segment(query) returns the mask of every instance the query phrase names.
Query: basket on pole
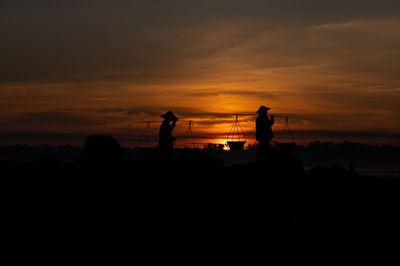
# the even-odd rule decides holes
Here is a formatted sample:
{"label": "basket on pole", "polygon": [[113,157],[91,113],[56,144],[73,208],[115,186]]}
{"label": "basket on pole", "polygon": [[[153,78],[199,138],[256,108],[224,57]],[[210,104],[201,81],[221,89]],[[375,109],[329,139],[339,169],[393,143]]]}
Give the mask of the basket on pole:
{"label": "basket on pole", "polygon": [[238,120],[238,114],[235,114],[235,120],[233,125],[227,137],[227,143],[229,146],[230,150],[243,150],[246,142],[246,140],[244,132],[241,127]]}
{"label": "basket on pole", "polygon": [[183,143],[183,147],[186,148],[198,148],[198,144],[196,139],[193,135],[191,127],[192,123],[191,119],[188,123],[188,127],[185,134]]}
{"label": "basket on pole", "polygon": [[146,126],[146,128],[140,142],[140,146],[138,147],[142,156],[147,157],[154,157],[156,156],[158,151],[157,144],[157,138],[155,134],[153,132],[151,128],[151,121],[147,121]]}
{"label": "basket on pole", "polygon": [[290,152],[293,150],[296,145],[296,143],[293,135],[289,127],[288,118],[288,116],[285,116],[284,126],[283,127],[278,137],[277,137],[275,142],[279,149],[284,152]]}

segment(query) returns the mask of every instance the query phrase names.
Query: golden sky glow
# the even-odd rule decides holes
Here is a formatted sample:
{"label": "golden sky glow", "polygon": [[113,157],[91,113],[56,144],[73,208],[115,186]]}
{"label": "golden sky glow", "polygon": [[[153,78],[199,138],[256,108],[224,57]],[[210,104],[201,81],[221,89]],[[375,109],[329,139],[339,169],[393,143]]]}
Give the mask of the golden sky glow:
{"label": "golden sky glow", "polygon": [[181,120],[176,129],[176,135],[184,135],[187,126],[185,121],[194,120],[193,131],[205,142],[223,140],[230,128],[235,113],[243,114],[241,124],[251,140],[254,123],[252,114],[262,105],[272,107],[272,113],[289,115],[292,128],[303,141],[326,139],[400,143],[400,5],[398,1],[330,1],[200,1],[196,4],[185,1],[82,1],[46,1],[3,1],[0,5],[1,63],[0,70],[0,129],[1,143],[21,142],[32,143],[29,136],[44,134],[59,134],[58,140],[61,144],[71,140],[66,135],[102,133],[113,135],[127,145],[131,145],[144,129],[144,120],[159,120],[159,115],[171,109]]}

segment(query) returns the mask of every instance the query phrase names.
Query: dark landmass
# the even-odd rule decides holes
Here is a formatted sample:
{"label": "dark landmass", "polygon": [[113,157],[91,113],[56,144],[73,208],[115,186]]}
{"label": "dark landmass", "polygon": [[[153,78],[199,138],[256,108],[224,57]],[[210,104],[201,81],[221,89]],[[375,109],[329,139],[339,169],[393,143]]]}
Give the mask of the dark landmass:
{"label": "dark landmass", "polygon": [[[220,239],[224,241],[245,241],[256,238],[279,239],[283,241],[296,235],[308,236],[313,232],[327,238],[345,234],[388,233],[399,226],[400,219],[398,208],[400,201],[399,187],[400,179],[395,177],[360,176],[351,166],[347,169],[340,166],[315,166],[308,172],[304,170],[301,160],[295,156],[272,149],[264,161],[225,166],[222,160],[210,156],[200,150],[183,150],[178,157],[170,161],[148,160],[130,160],[126,151],[110,137],[88,140],[79,157],[70,163],[47,155],[36,161],[1,161],[2,187],[6,194],[5,212],[7,221],[18,239],[18,235],[28,236],[33,239],[54,234],[59,238],[72,239],[88,238],[92,241],[125,241],[133,238],[146,245],[157,239],[161,245],[168,245],[172,238],[179,241]],[[71,147],[47,147],[48,151],[67,151],[68,156],[77,151]],[[396,148],[391,152],[398,152]]]}
{"label": "dark landmass", "polygon": [[310,142],[307,146],[297,146],[293,153],[296,156],[300,158],[305,166],[325,165],[326,166],[337,165],[346,166],[350,161],[354,163],[357,168],[395,169],[400,170],[400,147],[389,145],[371,145],[359,143],[347,142],[340,143],[322,142]]}
{"label": "dark landmass", "polygon": [[[327,167],[338,165],[347,168],[350,161],[353,162],[356,168],[369,169],[400,170],[400,147],[389,145],[372,145],[349,142],[338,143],[314,141],[305,146],[301,145],[296,146],[292,154],[299,158],[307,169],[317,165],[322,165]],[[67,162],[73,162],[81,156],[83,151],[83,147],[67,145],[54,146],[46,145],[37,146],[19,145],[11,146],[0,146],[0,161],[35,161],[39,159],[48,157],[58,159]],[[219,150],[217,146],[213,148],[210,144],[209,147],[204,150],[207,154],[229,162],[232,157],[240,157],[232,162],[244,163],[254,161],[256,147],[249,147],[249,149],[241,152],[240,156],[234,153]],[[130,160],[140,160],[147,159],[140,155],[139,148],[123,148],[126,155]],[[182,150],[177,150],[178,156]]]}

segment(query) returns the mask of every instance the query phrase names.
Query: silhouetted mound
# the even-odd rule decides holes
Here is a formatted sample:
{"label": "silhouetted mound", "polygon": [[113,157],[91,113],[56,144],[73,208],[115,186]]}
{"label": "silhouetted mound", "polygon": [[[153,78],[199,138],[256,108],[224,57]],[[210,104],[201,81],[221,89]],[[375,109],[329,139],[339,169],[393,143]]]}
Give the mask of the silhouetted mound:
{"label": "silhouetted mound", "polygon": [[318,166],[314,166],[310,171],[310,173],[311,177],[315,178],[322,177],[326,177],[330,175],[330,173],[329,168],[325,167],[326,166],[316,165]]}
{"label": "silhouetted mound", "polygon": [[288,143],[276,143],[276,144],[282,152],[284,152],[288,153],[292,152],[296,145],[296,143],[292,142]]}
{"label": "silhouetted mound", "polygon": [[222,168],[223,166],[223,160],[219,159],[209,156],[201,151],[202,150],[190,149],[184,149],[178,159],[178,162],[182,168],[191,168],[196,167],[192,170],[203,170],[213,168]]}
{"label": "silhouetted mound", "polygon": [[62,160],[59,159],[48,155],[45,156],[40,158],[35,162],[41,165],[58,165],[63,164]]}
{"label": "silhouetted mound", "polygon": [[159,150],[158,148],[141,147],[139,147],[139,150],[142,155],[143,156],[147,158],[152,158],[156,156]]}
{"label": "silhouetted mound", "polygon": [[335,184],[345,184],[348,186],[355,183],[360,181],[358,176],[353,169],[346,170],[344,167],[336,165],[331,166],[330,168],[319,165],[315,165],[310,171],[310,181],[314,184],[319,184],[319,185],[323,184],[331,186]]}
{"label": "silhouetted mound", "polygon": [[105,135],[94,135],[86,138],[84,149],[82,157],[80,161],[82,163],[87,163],[91,164],[94,163],[100,166],[106,166],[112,164],[118,164],[127,162],[127,157],[124,151],[118,142],[113,138],[109,136]]}
{"label": "silhouetted mound", "polygon": [[305,172],[301,160],[290,153],[272,148],[269,148],[265,153],[262,159],[259,163],[266,169],[266,176],[283,176],[293,178],[298,178],[304,176]]}

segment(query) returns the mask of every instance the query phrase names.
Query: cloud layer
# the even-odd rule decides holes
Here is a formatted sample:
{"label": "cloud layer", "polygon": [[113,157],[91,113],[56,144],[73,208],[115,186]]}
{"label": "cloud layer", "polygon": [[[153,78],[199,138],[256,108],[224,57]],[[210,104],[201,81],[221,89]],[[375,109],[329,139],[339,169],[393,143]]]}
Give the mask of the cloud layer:
{"label": "cloud layer", "polygon": [[391,133],[400,132],[400,34],[400,2],[395,0],[373,1],[306,1],[302,0],[258,1],[102,1],[14,1],[0,2],[0,33],[2,37],[0,56],[0,132],[39,132],[72,133],[80,131],[122,134],[140,128],[143,121],[157,119],[160,113],[172,109],[185,119],[198,121],[199,131],[211,134],[229,129],[229,115],[235,113],[252,114],[261,104],[270,106],[275,113],[291,114],[294,128],[298,130],[318,130]]}

